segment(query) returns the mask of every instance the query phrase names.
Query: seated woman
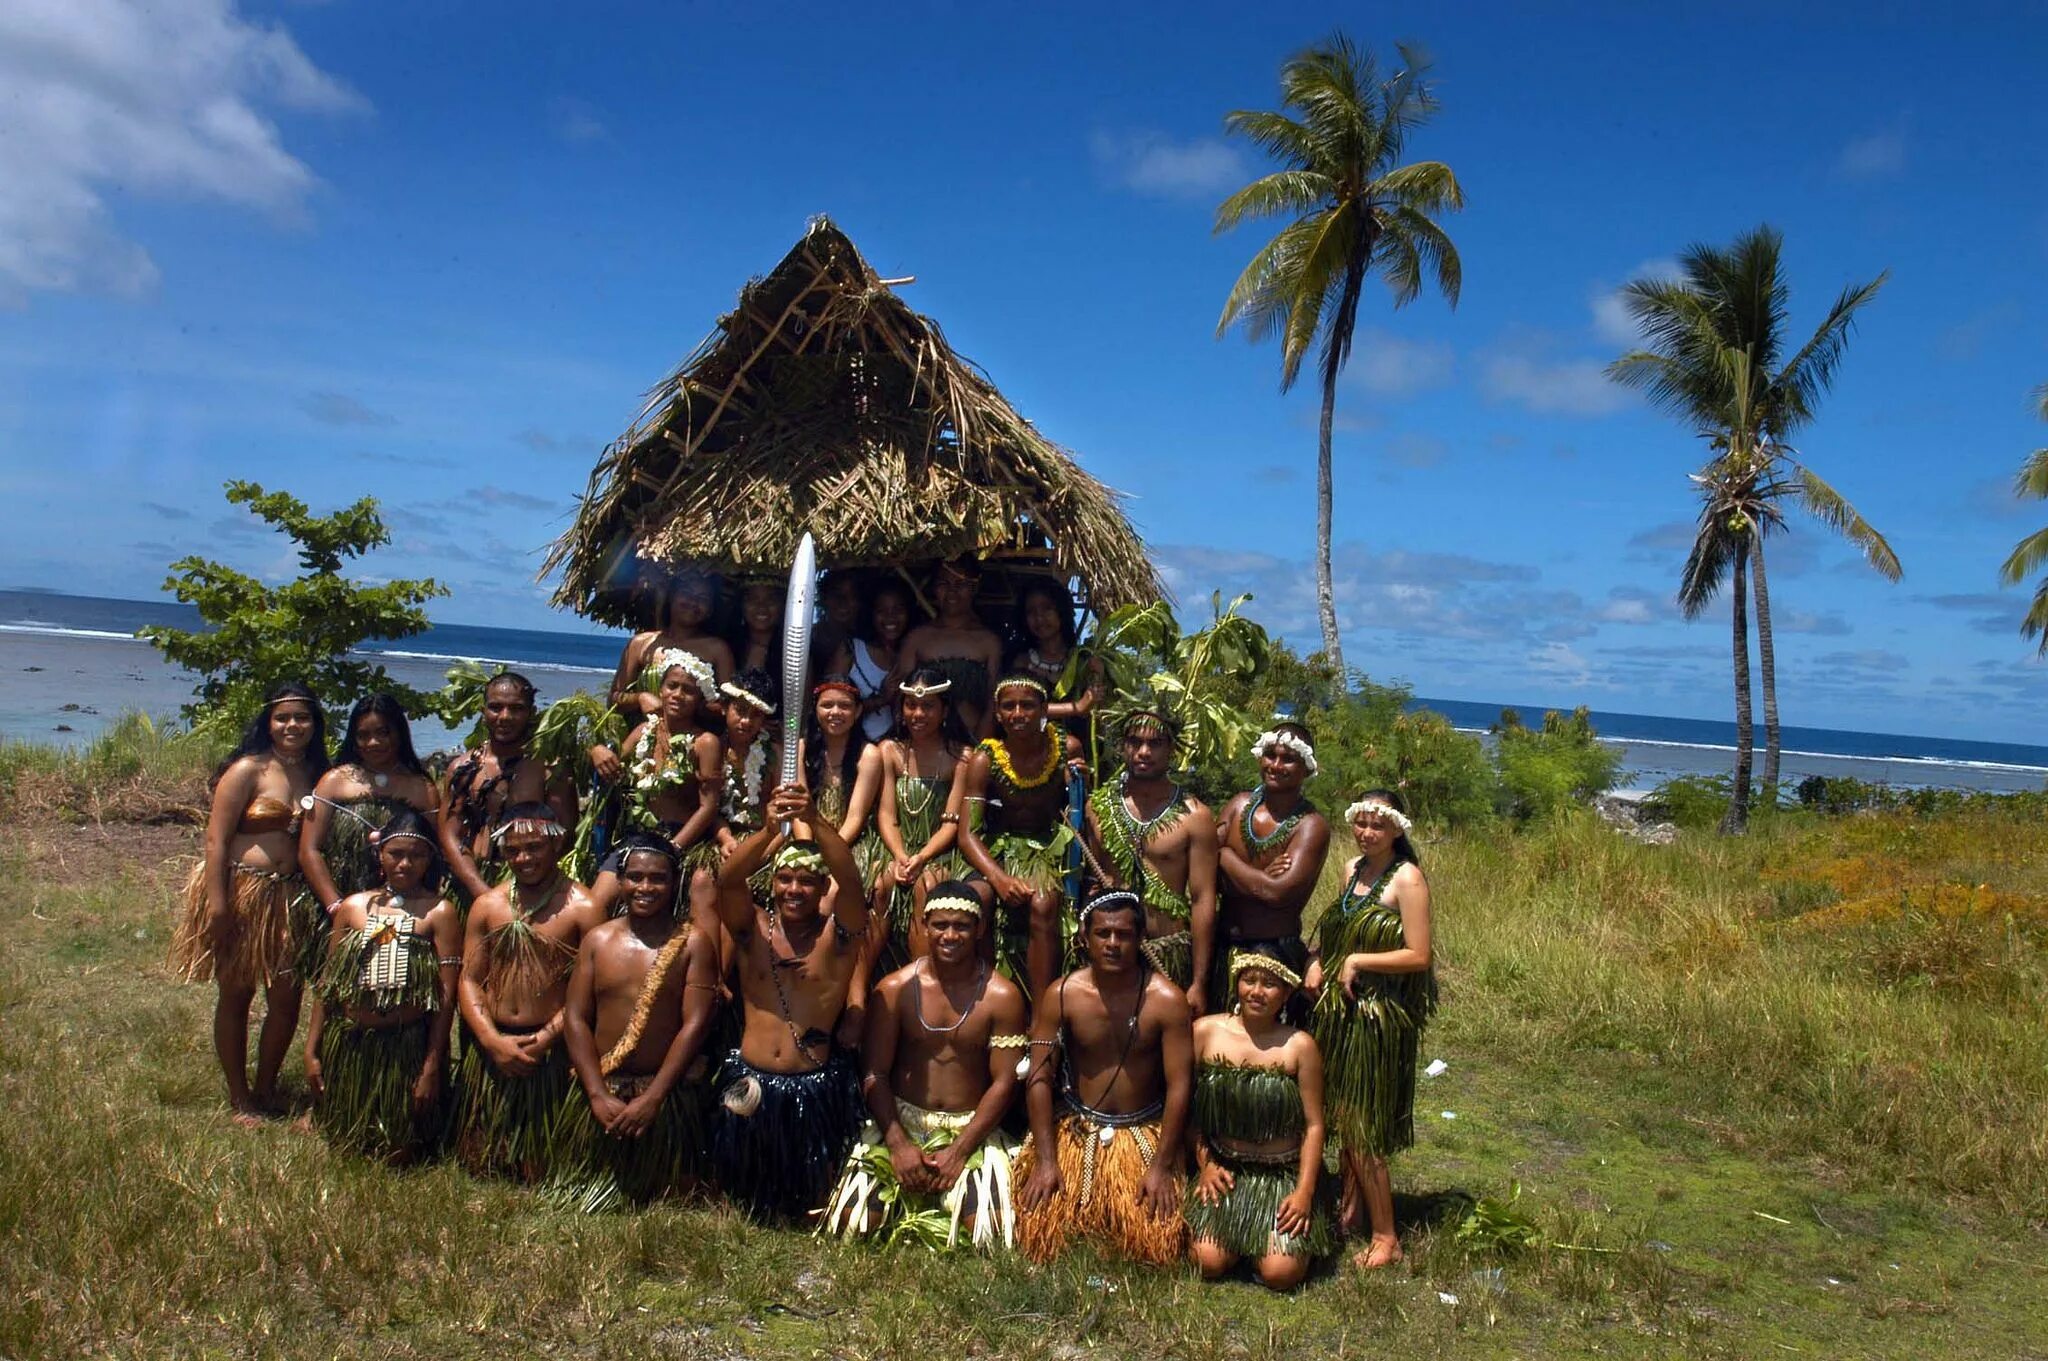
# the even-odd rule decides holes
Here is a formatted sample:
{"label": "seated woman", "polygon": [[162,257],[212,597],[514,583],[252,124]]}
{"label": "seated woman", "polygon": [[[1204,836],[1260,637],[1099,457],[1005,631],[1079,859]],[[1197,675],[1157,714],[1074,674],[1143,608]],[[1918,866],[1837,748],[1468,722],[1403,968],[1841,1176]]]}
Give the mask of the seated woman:
{"label": "seated woman", "polygon": [[964,803],[964,786],[957,777],[960,764],[974,745],[948,701],[951,684],[935,667],[913,671],[899,690],[897,731],[880,745],[880,801],[876,826],[888,857],[876,881],[875,913],[889,925],[872,933],[873,956],[894,970],[926,954],[923,905],[926,892],[937,883],[964,873],[964,864],[955,851]]}
{"label": "seated woman", "polygon": [[652,712],[659,706],[656,696],[640,683],[644,671],[657,652],[675,648],[705,659],[719,682],[729,677],[734,669],[734,657],[726,641],[707,630],[718,604],[718,580],[714,575],[688,568],[676,573],[664,595],[658,628],[634,635],[623,651],[610,688],[610,700],[630,716]]}
{"label": "seated woman", "polygon": [[[661,837],[674,847],[690,905],[692,922],[716,939],[715,880],[719,857],[717,833],[719,799],[723,789],[723,742],[706,727],[704,694],[715,691],[711,667],[702,659],[678,649],[657,653],[653,665],[661,666],[660,710],[632,732],[612,764],[620,771],[623,787],[623,837],[638,832]],[[590,887],[591,898],[608,916],[621,904],[620,851],[615,849],[602,861]]]}
{"label": "seated woman", "polygon": [[871,888],[889,855],[877,832],[873,814],[878,802],[883,757],[859,726],[860,708],[857,689],[849,677],[830,673],[815,686],[800,757],[804,780],[820,813],[833,821],[854,854],[864,882]]}
{"label": "seated woman", "polygon": [[773,578],[753,577],[743,583],[740,599],[739,626],[732,640],[736,671],[741,673],[757,670],[776,676],[781,672],[783,620],[786,603],[786,583]]}
{"label": "seated woman", "polygon": [[306,1079],[314,1100],[311,1122],[337,1147],[395,1162],[408,1161],[437,1149],[446,1130],[449,1044],[462,962],[462,925],[452,903],[424,886],[438,868],[433,826],[413,809],[404,809],[385,822],[373,838],[382,883],[344,898],[332,911],[332,936],[305,1042]]}
{"label": "seated woman", "polygon": [[1331,1217],[1320,1181],[1325,1137],[1320,1056],[1313,1037],[1280,1021],[1282,1009],[1303,980],[1284,963],[1267,956],[1238,952],[1231,959],[1235,1012],[1201,1017],[1194,1024],[1194,1051],[1197,1067],[1190,1122],[1197,1171],[1183,1209],[1191,1234],[1190,1257],[1206,1279],[1216,1278],[1247,1257],[1259,1281],[1273,1290],[1292,1290],[1305,1279],[1313,1258],[1333,1248]]}
{"label": "seated woman", "polygon": [[[250,1126],[277,1110],[277,1075],[297,1029],[303,980],[294,972],[300,943],[294,939],[291,900],[301,891],[297,855],[301,803],[327,768],[324,716],[309,689],[287,683],[271,691],[235,749],[214,774],[203,858],[189,876],[171,947],[172,970],[187,981],[217,983],[213,1038],[236,1122]],[[257,989],[265,992],[266,1007],[253,1086],[246,1067],[250,1013]]]}
{"label": "seated woman", "polygon": [[441,793],[416,756],[405,711],[393,695],[382,693],[360,699],[351,711],[337,758],[301,805],[305,813],[299,836],[299,864],[311,896],[301,899],[303,920],[295,933],[308,946],[298,964],[302,979],[317,978],[329,937],[329,916],[340,900],[377,887],[383,879],[374,832],[401,811],[411,809],[437,823]]}
{"label": "seated woman", "polygon": [[879,743],[894,731],[896,717],[893,703],[884,688],[899,658],[901,645],[914,622],[914,604],[907,584],[891,579],[875,584],[868,599],[864,625],[851,643],[846,672],[859,690],[864,712],[862,727],[871,741]]}
{"label": "seated woman", "polygon": [[1010,628],[1014,648],[1004,674],[1028,674],[1047,686],[1047,718],[1059,723],[1079,749],[1071,751],[1095,767],[1097,758],[1093,736],[1093,712],[1106,694],[1108,680],[1101,660],[1079,645],[1074,601],[1067,587],[1055,578],[1034,578],[1020,590]]}
{"label": "seated woman", "polygon": [[762,826],[763,810],[779,769],[777,746],[768,728],[777,710],[775,683],[768,672],[757,668],[744,670],[720,687],[727,713],[723,779],[716,832],[721,857],[728,855],[741,840]]}
{"label": "seated woman", "polygon": [[1000,639],[981,619],[974,609],[980,578],[979,565],[970,558],[940,564],[933,574],[930,589],[937,613],[934,619],[909,631],[884,691],[893,696],[895,687],[919,666],[932,666],[954,684],[949,699],[970,734],[978,739],[993,734],[992,682],[1001,672],[1002,648]]}

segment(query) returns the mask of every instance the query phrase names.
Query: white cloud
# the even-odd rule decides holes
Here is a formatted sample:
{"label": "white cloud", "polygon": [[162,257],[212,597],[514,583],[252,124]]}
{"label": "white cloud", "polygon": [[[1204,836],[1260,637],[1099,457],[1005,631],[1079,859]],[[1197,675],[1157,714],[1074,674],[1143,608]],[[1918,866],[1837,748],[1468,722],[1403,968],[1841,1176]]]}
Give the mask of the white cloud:
{"label": "white cloud", "polygon": [[1677,261],[1666,258],[1643,261],[1627,274],[1622,285],[1597,285],[1590,300],[1593,329],[1601,339],[1620,345],[1635,345],[1639,339],[1637,327],[1622,300],[1621,287],[1627,283],[1645,279],[1671,281],[1681,277]]}
{"label": "white cloud", "polygon": [[316,177],[283,147],[278,130],[258,106],[327,114],[367,108],[360,96],[315,67],[281,26],[247,21],[234,12],[234,0],[12,0],[0,5],[0,87],[6,90],[6,120],[0,150],[0,301],[19,301],[31,290],[91,291],[133,296],[153,288],[159,273],[144,247],[119,235],[102,195],[109,185],[148,195],[218,200],[287,217],[299,210]]}
{"label": "white cloud", "polygon": [[1090,149],[1098,169],[1112,185],[1138,193],[1166,197],[1198,197],[1229,192],[1250,181],[1250,165],[1238,149],[1214,137],[1179,142],[1157,133],[1111,133],[1100,130],[1090,136]]}
{"label": "white cloud", "polygon": [[1605,375],[1605,361],[1591,358],[1553,358],[1529,349],[1495,351],[1481,363],[1480,390],[1489,400],[1517,405],[1535,414],[1588,416],[1610,414],[1630,404],[1628,394]]}
{"label": "white cloud", "polygon": [[1836,159],[1836,173],[1845,179],[1866,180],[1892,177],[1904,172],[1907,161],[1907,140],[1902,130],[1892,130],[1855,138],[1847,143]]}
{"label": "white cloud", "polygon": [[579,100],[560,96],[551,102],[549,108],[549,121],[554,135],[561,141],[573,145],[600,140],[608,136],[608,129],[593,107]]}
{"label": "white cloud", "polygon": [[1401,397],[1444,386],[1450,381],[1454,367],[1453,350],[1446,344],[1409,340],[1377,328],[1364,328],[1354,333],[1353,349],[1345,373],[1369,392],[1383,396]]}

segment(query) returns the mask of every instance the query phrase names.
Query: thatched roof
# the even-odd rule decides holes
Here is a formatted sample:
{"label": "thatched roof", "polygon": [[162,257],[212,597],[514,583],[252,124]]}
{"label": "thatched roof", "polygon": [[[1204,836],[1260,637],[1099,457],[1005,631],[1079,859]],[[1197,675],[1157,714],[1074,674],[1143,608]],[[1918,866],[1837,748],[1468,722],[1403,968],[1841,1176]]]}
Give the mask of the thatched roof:
{"label": "thatched roof", "polygon": [[906,566],[970,553],[1079,579],[1097,611],[1159,598],[1162,586],[1114,494],[1020,416],[981,372],[950,349],[936,323],[907,307],[834,224],[821,216],[775,270],[745,286],[736,305],[679,369],[651,392],[639,419],[604,451],[572,527],[553,545],[544,571],[562,570],[555,602],[609,622],[631,622],[640,583],[686,563],[724,572],[786,571],[802,531],[814,533],[823,567]]}

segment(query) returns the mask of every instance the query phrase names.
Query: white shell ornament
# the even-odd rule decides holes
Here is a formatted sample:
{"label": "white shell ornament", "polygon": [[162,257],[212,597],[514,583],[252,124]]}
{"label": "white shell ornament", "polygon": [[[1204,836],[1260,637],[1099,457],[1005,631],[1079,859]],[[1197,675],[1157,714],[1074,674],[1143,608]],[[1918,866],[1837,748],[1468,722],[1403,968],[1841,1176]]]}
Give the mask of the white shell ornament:
{"label": "white shell ornament", "polygon": [[1098,1137],[1100,1143],[1106,1146],[1114,1142],[1116,1131],[1113,1126],[1104,1126],[1099,1130]]}
{"label": "white shell ornament", "polygon": [[721,1102],[726,1110],[742,1118],[749,1117],[757,1111],[762,1101],[763,1092],[758,1080],[750,1075],[738,1079],[727,1087],[721,1097]]}

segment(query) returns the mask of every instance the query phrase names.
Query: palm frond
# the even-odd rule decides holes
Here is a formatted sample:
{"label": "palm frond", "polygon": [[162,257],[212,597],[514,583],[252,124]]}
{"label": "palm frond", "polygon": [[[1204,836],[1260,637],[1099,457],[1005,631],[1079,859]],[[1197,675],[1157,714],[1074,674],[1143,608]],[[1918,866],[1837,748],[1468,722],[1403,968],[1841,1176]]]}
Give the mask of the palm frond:
{"label": "palm frond", "polygon": [[1224,125],[1226,133],[1246,137],[1268,155],[1295,169],[1326,169],[1326,153],[1309,128],[1282,112],[1255,110],[1234,110],[1225,116]]}
{"label": "palm frond", "polygon": [[1696,535],[1683,568],[1677,602],[1684,618],[1695,619],[1709,607],[1731,575],[1735,565],[1747,549],[1747,536],[1730,529],[1726,519],[1710,506],[1702,511]]}
{"label": "palm frond", "polygon": [[2007,585],[2018,584],[2048,561],[2048,529],[2041,529],[2025,537],[2017,544],[1999,569],[2000,582]]}
{"label": "palm frond", "polygon": [[1817,519],[1859,547],[1871,567],[1888,580],[1896,582],[1902,576],[1902,568],[1896,555],[1883,535],[1867,522],[1844,497],[1811,469],[1803,465],[1795,465],[1794,481],[1801,504]]}
{"label": "palm frond", "polygon": [[1772,386],[1783,394],[1773,424],[1773,434],[1788,433],[1809,419],[1818,399],[1828,390],[1841,360],[1858,311],[1875,297],[1890,277],[1887,270],[1872,281],[1844,288],[1815,332],[1773,379]]}
{"label": "palm frond", "polygon": [[2027,613],[2022,620],[2021,629],[2023,636],[2040,639],[2039,655],[2048,656],[2048,579],[2044,579],[2037,587]]}
{"label": "palm frond", "polygon": [[1252,219],[1310,212],[1328,205],[1334,197],[1335,186],[1326,174],[1310,170],[1284,170],[1261,177],[1233,193],[1217,206],[1213,232],[1221,234]]}
{"label": "palm frond", "polygon": [[1310,215],[1286,226],[1267,243],[1242,272],[1226,301],[1218,327],[1219,337],[1233,324],[1241,325],[1250,339],[1260,343],[1282,329],[1297,304],[1298,278],[1304,257],[1318,235],[1318,215]]}
{"label": "palm frond", "polygon": [[1428,214],[1463,210],[1464,204],[1462,189],[1452,169],[1442,162],[1424,161],[1397,167],[1380,175],[1366,188],[1364,196],[1378,204],[1397,204]]}
{"label": "palm frond", "polygon": [[2025,461],[2013,484],[2013,494],[2020,499],[2039,499],[2048,498],[2048,448],[2034,450]]}

